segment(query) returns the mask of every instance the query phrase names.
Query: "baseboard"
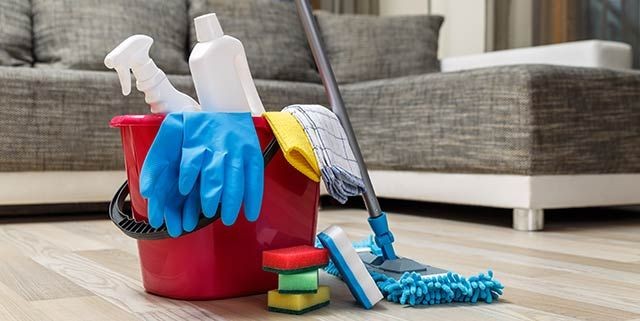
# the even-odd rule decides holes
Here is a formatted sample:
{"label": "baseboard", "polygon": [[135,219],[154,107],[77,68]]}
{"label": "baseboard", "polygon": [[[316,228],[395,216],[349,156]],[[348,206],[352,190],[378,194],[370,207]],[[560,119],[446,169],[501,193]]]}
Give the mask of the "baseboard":
{"label": "baseboard", "polygon": [[0,205],[56,204],[73,203],[97,203],[110,201],[119,186],[127,179],[124,171],[49,171],[47,172],[0,172]]}

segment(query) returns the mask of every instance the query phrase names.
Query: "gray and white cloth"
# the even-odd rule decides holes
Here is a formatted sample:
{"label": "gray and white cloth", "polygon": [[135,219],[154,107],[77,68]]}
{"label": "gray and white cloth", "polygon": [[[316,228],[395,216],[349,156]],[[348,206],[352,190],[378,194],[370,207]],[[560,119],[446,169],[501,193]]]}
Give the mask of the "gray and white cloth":
{"label": "gray and white cloth", "polygon": [[364,192],[364,185],[360,168],[356,160],[341,123],[335,114],[325,107],[318,105],[291,105],[283,109],[284,112],[291,113],[301,124],[312,146],[319,165],[323,181],[329,194],[339,202],[344,204],[350,196],[357,196]]}

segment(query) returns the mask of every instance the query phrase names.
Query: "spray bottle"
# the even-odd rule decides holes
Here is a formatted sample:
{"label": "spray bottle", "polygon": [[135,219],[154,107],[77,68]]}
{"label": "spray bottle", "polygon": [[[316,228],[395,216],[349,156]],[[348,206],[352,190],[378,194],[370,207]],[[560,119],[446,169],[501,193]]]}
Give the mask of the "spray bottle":
{"label": "spray bottle", "polygon": [[105,58],[104,62],[107,67],[111,69],[115,69],[118,75],[122,89],[123,95],[128,95],[131,90],[131,80],[130,69],[136,79],[136,88],[145,93],[145,102],[150,105],[152,113],[165,113],[183,111],[199,111],[200,108],[197,102],[187,95],[179,91],[172,86],[164,72],[160,70],[149,56],[149,50],[154,41],[151,37],[144,35],[133,35],[125,40],[109,53]]}
{"label": "spray bottle", "polygon": [[265,112],[251,75],[243,45],[238,39],[224,34],[215,12],[194,18],[196,34],[198,42],[191,53],[189,60],[190,68],[198,98],[203,110],[223,112],[250,112],[255,116],[259,116]]}

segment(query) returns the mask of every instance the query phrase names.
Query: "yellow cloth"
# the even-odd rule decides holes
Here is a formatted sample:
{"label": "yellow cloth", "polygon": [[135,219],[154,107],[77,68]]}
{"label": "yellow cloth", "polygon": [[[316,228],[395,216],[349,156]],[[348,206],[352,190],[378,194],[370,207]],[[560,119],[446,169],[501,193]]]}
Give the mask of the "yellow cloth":
{"label": "yellow cloth", "polygon": [[292,114],[285,112],[267,112],[263,114],[268,122],[273,132],[275,137],[279,144],[286,160],[296,169],[307,177],[315,182],[320,182],[320,172],[319,165],[311,144],[303,128],[297,120]]}

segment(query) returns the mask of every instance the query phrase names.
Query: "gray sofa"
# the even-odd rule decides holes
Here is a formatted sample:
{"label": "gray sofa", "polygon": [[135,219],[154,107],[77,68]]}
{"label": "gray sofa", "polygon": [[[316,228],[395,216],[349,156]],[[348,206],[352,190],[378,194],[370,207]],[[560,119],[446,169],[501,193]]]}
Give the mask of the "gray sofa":
{"label": "gray sofa", "polygon": [[[640,73],[604,69],[537,65],[515,65],[447,73],[433,72],[402,75],[393,74],[393,78],[342,83],[341,89],[367,164],[373,171],[374,183],[382,196],[414,199],[524,208],[528,210],[541,210],[544,205],[528,203],[462,201],[437,195],[437,183],[426,176],[414,176],[414,185],[404,185],[409,179],[401,173],[473,174],[482,177],[586,177],[590,175],[637,175],[640,171]],[[52,0],[8,0],[0,5],[13,10],[15,15],[26,14],[27,21],[0,13],[2,27],[24,22],[29,29],[21,55],[12,41],[25,41],[14,35],[7,36],[0,31],[0,180],[1,204],[46,202],[100,201],[98,196],[83,198],[82,193],[102,184],[105,190],[114,190],[113,182],[120,180],[124,166],[118,131],[107,126],[114,115],[147,113],[148,109],[141,94],[134,91],[130,96],[122,97],[116,73],[99,66],[79,67],[46,54],[38,46],[54,46],[80,35],[74,33],[55,43],[37,40],[50,29],[38,26],[38,22],[51,7]],[[323,86],[306,70],[302,81],[296,65],[287,63],[288,54],[276,57],[259,57],[260,50],[246,46],[259,93],[267,110],[278,110],[291,103],[326,103]],[[189,21],[194,9],[211,10],[184,0],[173,0],[178,6],[166,10],[185,10],[171,23],[183,23],[184,63],[192,41],[188,35]],[[195,97],[190,75],[173,74],[168,77],[177,88]],[[65,184],[79,173],[94,174],[101,172],[118,172],[118,179],[93,178]],[[282,31],[286,46],[307,46],[300,32]],[[296,50],[291,56],[312,61],[308,50]],[[297,28],[294,11],[286,13],[293,31]],[[39,173],[61,173],[38,181]],[[539,217],[540,211],[527,211],[528,219]],[[233,11],[234,15],[255,12],[243,8]],[[485,188],[481,186],[461,186],[461,190]],[[262,16],[259,28],[269,31]],[[233,23],[222,20],[224,30]],[[235,30],[247,24],[238,23],[231,28]],[[63,0],[66,5],[80,0]],[[398,173],[396,182],[389,174]],[[627,203],[631,201],[614,201],[608,203]],[[113,1],[113,6],[127,1]],[[415,196],[425,189],[425,196]],[[271,74],[275,79],[262,79]],[[558,203],[547,207],[563,207]],[[66,192],[68,197],[57,197]],[[279,13],[275,20],[283,19]]]}

